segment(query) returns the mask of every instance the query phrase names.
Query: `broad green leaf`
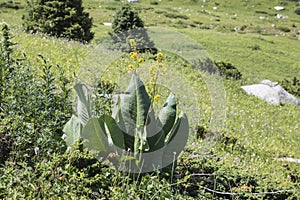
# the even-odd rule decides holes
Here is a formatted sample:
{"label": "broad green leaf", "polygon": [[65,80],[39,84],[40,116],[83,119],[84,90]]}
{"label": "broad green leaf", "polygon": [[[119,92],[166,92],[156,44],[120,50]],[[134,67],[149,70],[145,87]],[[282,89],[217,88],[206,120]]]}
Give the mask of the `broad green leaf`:
{"label": "broad green leaf", "polygon": [[165,140],[165,134],[161,126],[157,126],[158,123],[157,122],[155,119],[154,111],[152,109],[150,113],[149,111],[148,119],[149,123],[147,125],[145,129],[147,137],[147,139],[149,147],[149,152],[152,152],[157,150],[163,148]]}
{"label": "broad green leaf", "polygon": [[63,131],[66,135],[65,141],[68,146],[71,146],[80,139],[81,131],[82,130],[82,126],[81,122],[77,116],[73,115],[72,115],[71,119],[66,123],[63,129]]}
{"label": "broad green leaf", "polygon": [[109,136],[107,136],[111,138],[114,145],[123,150],[125,150],[124,137],[124,135],[122,131],[116,122],[111,116],[107,115],[102,115],[100,118],[104,123],[106,126],[108,130],[106,131],[106,135],[110,135]]}
{"label": "broad green leaf", "polygon": [[82,132],[82,137],[84,141],[84,146],[88,148],[89,150],[94,152],[98,154],[103,152],[108,153],[109,147],[107,134],[106,136],[105,131],[103,128],[104,127],[103,120],[93,117],[88,120],[87,124],[83,127]]}
{"label": "broad green leaf", "polygon": [[157,122],[158,124],[157,126],[163,130],[167,138],[167,136],[173,127],[176,117],[176,100],[173,94],[171,92],[165,103],[163,107],[159,113]]}
{"label": "broad green leaf", "polygon": [[134,148],[134,136],[132,135],[127,134],[123,118],[121,110],[121,99],[123,95],[124,94],[121,94],[117,96],[117,101],[116,99],[112,115],[120,129],[121,129],[124,135],[124,147],[126,151],[129,149],[131,149],[131,152]]}
{"label": "broad green leaf", "polygon": [[78,98],[77,107],[77,109],[78,117],[83,125],[85,125],[92,116],[91,109],[91,102],[87,87],[83,84],[76,84],[74,87],[75,90]]}
{"label": "broad green leaf", "polygon": [[135,139],[134,144],[129,144],[129,146],[133,146],[135,152],[145,148],[143,147],[146,143],[146,137],[144,127],[147,122],[148,114],[150,108],[151,102],[147,92],[143,83],[136,74],[133,74],[129,85],[125,93],[120,97],[121,115],[124,122],[125,132],[129,135],[133,136]]}
{"label": "broad green leaf", "polygon": [[188,138],[189,130],[188,120],[186,115],[182,113],[181,114],[180,116],[177,120],[174,126],[171,131],[170,135],[165,145],[165,147],[163,155],[163,166],[166,166],[176,161],[179,155],[184,148],[186,144]]}

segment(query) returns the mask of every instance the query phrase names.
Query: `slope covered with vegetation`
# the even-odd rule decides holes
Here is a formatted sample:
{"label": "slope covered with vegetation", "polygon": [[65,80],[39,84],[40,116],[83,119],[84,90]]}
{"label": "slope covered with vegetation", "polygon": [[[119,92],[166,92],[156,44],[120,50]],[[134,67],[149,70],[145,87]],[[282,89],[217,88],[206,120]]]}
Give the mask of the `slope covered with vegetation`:
{"label": "slope covered with vegetation", "polygon": [[[174,49],[181,48],[194,49],[195,52],[202,51],[214,62],[228,64],[235,67],[242,75],[238,79],[222,77],[222,85],[226,94],[225,101],[218,103],[224,105],[226,116],[220,129],[213,129],[211,116],[214,112],[213,97],[202,71],[181,54],[158,48],[164,55],[163,65],[168,68],[162,76],[169,77],[176,90],[174,95],[188,107],[187,114],[195,118],[190,125],[190,137],[184,151],[178,160],[175,174],[162,174],[158,171],[134,178],[127,173],[116,170],[91,156],[79,141],[69,152],[63,138],[63,127],[72,115],[72,108],[75,103],[75,95],[73,88],[76,82],[85,80],[90,87],[96,82],[87,81],[91,72],[106,71],[98,78],[92,94],[110,92],[117,86],[117,93],[124,90],[130,81],[120,81],[127,72],[132,61],[129,54],[125,53],[112,58],[99,56],[99,47],[110,37],[111,27],[102,23],[113,22],[115,13],[124,3],[123,1],[83,0],[83,5],[93,20],[94,38],[89,45],[37,33],[31,34],[24,32],[22,16],[27,13],[25,0],[13,1],[1,0],[0,21],[9,24],[12,45],[5,45],[5,36],[1,34],[1,67],[0,146],[0,199],[45,199],[109,199],[284,199],[300,199],[300,172],[299,167],[300,143],[300,108],[292,105],[274,106],[246,94],[239,86],[256,83],[264,79],[280,82],[300,77],[300,17],[296,10],[300,6],[299,1],[285,0],[202,0],[141,1],[132,4],[151,35],[151,30],[164,30],[156,32],[156,38],[164,38],[167,32],[169,40],[179,44]],[[143,77],[145,81],[152,77],[146,66],[156,62],[153,55],[145,53],[139,71],[146,73]],[[99,113],[111,113],[109,102],[96,98],[95,107]],[[282,158],[294,158],[296,162],[288,162]],[[283,6],[284,10],[277,11],[274,6]],[[209,141],[210,136],[215,136],[216,141]],[[161,92],[161,99],[167,95]],[[298,91],[296,85],[293,91]],[[182,40],[185,36],[188,40]]]}

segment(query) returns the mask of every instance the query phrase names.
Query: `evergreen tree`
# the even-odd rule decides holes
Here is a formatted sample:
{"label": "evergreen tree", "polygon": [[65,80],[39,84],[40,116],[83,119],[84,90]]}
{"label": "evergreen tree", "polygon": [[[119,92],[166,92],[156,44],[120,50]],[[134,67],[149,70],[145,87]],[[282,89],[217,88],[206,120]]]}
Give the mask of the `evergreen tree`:
{"label": "evergreen tree", "polygon": [[82,6],[82,0],[28,0],[28,15],[23,16],[25,29],[26,31],[35,33],[36,32],[40,32],[48,34],[52,36],[63,37],[76,40],[83,42],[88,42],[93,38],[94,34],[91,30],[92,24],[92,18],[90,18],[88,13],[84,11],[84,9]]}
{"label": "evergreen tree", "polygon": [[150,39],[144,27],[144,23],[142,20],[129,4],[125,4],[127,5],[122,6],[120,10],[116,14],[114,20],[112,24],[112,31],[111,36],[113,43],[112,48],[117,49],[124,51],[131,51],[130,43],[130,39],[134,39],[136,41],[137,47],[136,45],[137,50],[142,51],[140,52],[151,51],[153,54],[157,51],[154,46],[154,43]]}

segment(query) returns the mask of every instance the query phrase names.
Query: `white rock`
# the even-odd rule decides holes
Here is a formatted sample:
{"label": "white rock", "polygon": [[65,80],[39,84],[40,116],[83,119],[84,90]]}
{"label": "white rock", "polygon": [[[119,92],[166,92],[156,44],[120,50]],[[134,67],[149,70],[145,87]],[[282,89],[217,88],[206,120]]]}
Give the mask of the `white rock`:
{"label": "white rock", "polygon": [[300,159],[298,159],[287,157],[284,157],[276,159],[280,161],[290,162],[299,163],[300,165]]}
{"label": "white rock", "polygon": [[298,99],[289,93],[280,86],[277,82],[273,82],[269,80],[262,80],[260,84],[256,84],[244,86],[240,87],[245,90],[247,94],[256,96],[257,97],[269,103],[270,104],[276,105],[283,104],[294,104],[300,106],[300,103]]}
{"label": "white rock", "polygon": [[104,22],[103,25],[106,26],[112,26],[112,23],[108,22]]}
{"label": "white rock", "polygon": [[278,11],[286,9],[284,7],[280,6],[275,6],[274,9]]}
{"label": "white rock", "polygon": [[279,19],[287,19],[288,17],[289,16],[285,16],[280,14],[276,14],[276,16],[275,17]]}

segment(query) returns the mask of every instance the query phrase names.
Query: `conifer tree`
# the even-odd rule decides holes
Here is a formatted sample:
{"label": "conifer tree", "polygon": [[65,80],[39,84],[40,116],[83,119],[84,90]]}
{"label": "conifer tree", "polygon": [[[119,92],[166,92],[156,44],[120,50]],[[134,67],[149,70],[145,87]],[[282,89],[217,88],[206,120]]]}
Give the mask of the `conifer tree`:
{"label": "conifer tree", "polygon": [[141,52],[150,51],[154,53],[157,51],[154,46],[154,44],[150,39],[144,27],[144,23],[137,13],[129,4],[125,4],[121,9],[117,11],[114,20],[112,24],[112,33],[110,33],[114,44],[113,43],[112,48],[118,49],[123,51],[127,51],[127,52],[132,50],[130,44],[130,39],[134,39],[137,44],[135,48]]}
{"label": "conifer tree", "polygon": [[28,14],[23,16],[25,30],[33,33],[40,32],[48,34],[52,36],[60,37],[64,37],[70,39],[77,40],[81,42],[88,42],[93,38],[94,34],[91,30],[92,24],[92,19],[87,12],[84,11],[82,4],[82,0],[28,0]]}

